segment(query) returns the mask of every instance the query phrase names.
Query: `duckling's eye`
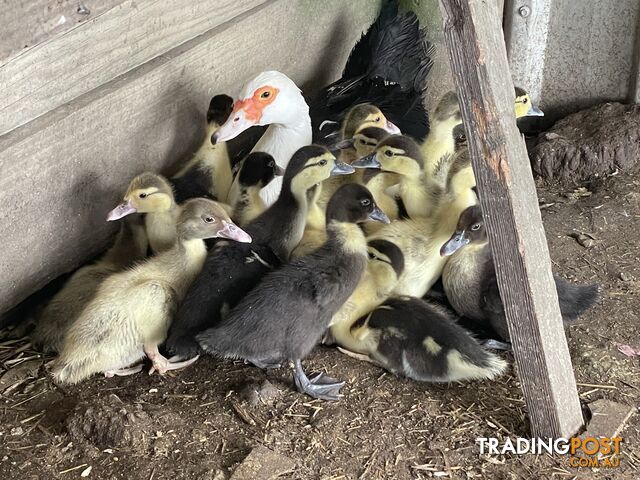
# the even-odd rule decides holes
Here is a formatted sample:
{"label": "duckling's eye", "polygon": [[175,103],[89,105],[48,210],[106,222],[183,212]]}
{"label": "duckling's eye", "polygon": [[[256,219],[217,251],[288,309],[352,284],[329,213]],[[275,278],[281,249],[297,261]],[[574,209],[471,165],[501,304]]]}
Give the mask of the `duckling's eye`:
{"label": "duckling's eye", "polygon": [[376,258],[376,257],[373,253],[369,252],[368,253],[368,258],[371,259],[371,260]]}
{"label": "duckling's eye", "polygon": [[265,91],[259,96],[264,99],[269,98],[269,97],[271,93],[269,91]]}
{"label": "duckling's eye", "polygon": [[390,150],[386,150],[385,152],[385,156],[390,157],[392,157],[393,156],[393,152]]}
{"label": "duckling's eye", "polygon": [[207,223],[215,223],[215,218],[211,216],[208,216],[204,218],[204,221]]}
{"label": "duckling's eye", "polygon": [[365,144],[365,141],[363,139],[359,139],[358,142],[361,144]]}
{"label": "duckling's eye", "polygon": [[525,97],[523,100],[523,103],[526,104],[528,103],[528,98]]}
{"label": "duckling's eye", "polygon": [[272,168],[275,166],[273,161],[270,161],[268,164],[269,167]]}
{"label": "duckling's eye", "polygon": [[370,206],[371,202],[369,199],[362,199],[360,202],[362,206],[366,207]]}
{"label": "duckling's eye", "polygon": [[377,123],[381,121],[381,117],[379,116],[375,118],[375,122]]}
{"label": "duckling's eye", "polygon": [[481,227],[482,226],[478,223],[474,224],[473,224],[471,228],[472,231],[476,231],[480,229]]}
{"label": "duckling's eye", "polygon": [[139,198],[143,199],[147,197],[147,193],[140,193],[139,196]]}
{"label": "duckling's eye", "polygon": [[320,166],[324,166],[328,163],[326,159],[322,159],[324,160],[320,160],[319,163]]}

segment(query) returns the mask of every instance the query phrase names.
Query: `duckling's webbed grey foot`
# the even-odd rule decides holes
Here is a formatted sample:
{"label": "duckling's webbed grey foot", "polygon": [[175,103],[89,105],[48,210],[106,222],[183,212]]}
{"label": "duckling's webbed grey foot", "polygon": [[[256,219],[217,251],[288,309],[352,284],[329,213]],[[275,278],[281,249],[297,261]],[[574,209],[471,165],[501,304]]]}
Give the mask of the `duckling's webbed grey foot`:
{"label": "duckling's webbed grey foot", "polygon": [[114,370],[109,370],[104,372],[104,377],[111,378],[115,376],[126,376],[134,374],[140,372],[144,366],[141,364],[135,366]]}
{"label": "duckling's webbed grey foot", "polygon": [[512,347],[511,343],[501,341],[493,339],[487,339],[480,342],[484,347],[489,349],[507,351],[511,351]]}
{"label": "duckling's webbed grey foot", "polygon": [[326,376],[321,373],[310,379],[307,377],[302,368],[300,359],[294,361],[294,381],[298,390],[309,395],[314,398],[331,401],[338,401],[343,395],[339,393],[340,389],[345,385],[345,382]]}
{"label": "duckling's webbed grey foot", "polygon": [[179,357],[175,356],[168,359],[159,352],[157,344],[152,345],[145,345],[144,349],[147,356],[152,361],[152,366],[149,371],[149,375],[153,374],[156,370],[161,375],[165,374],[167,371],[185,368],[197,361],[199,357],[199,354],[189,360],[181,361],[176,361]]}

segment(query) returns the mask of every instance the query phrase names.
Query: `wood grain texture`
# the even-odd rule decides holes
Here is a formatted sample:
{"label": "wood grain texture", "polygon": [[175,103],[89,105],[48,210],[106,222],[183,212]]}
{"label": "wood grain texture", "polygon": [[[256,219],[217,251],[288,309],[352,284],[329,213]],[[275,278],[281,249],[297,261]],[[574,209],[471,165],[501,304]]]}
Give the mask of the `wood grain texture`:
{"label": "wood grain texture", "polygon": [[81,23],[97,17],[125,0],[0,0],[0,17],[2,21],[2,40],[0,44],[0,66],[14,56],[19,54],[23,51],[62,33],[77,27]]}
{"label": "wood grain texture", "polygon": [[479,193],[495,262],[499,287],[505,308],[514,352],[531,422],[531,435],[545,437],[571,436],[582,426],[583,420],[551,271],[551,266],[534,184],[524,142],[516,126],[513,109],[514,90],[510,77],[505,47],[495,2],[479,0],[440,0],[446,39],[460,102]]}
{"label": "wood grain texture", "polygon": [[144,170],[165,171],[172,164],[195,150],[204,137],[204,112],[212,95],[224,92],[235,96],[244,82],[259,72],[268,69],[277,69],[289,75],[308,93],[338,77],[354,43],[377,16],[380,3],[367,0],[341,1],[277,0],[268,2],[173,49],[99,88],[93,90],[0,138],[0,219],[5,229],[0,259],[0,311],[5,310],[56,276],[78,265],[104,247],[116,227],[105,222],[105,214],[120,199],[129,180]]}
{"label": "wood grain texture", "polygon": [[268,0],[128,0],[103,13],[14,57],[0,67],[0,85],[5,86],[0,92],[0,134],[5,133],[119,76],[168,50],[244,13]]}

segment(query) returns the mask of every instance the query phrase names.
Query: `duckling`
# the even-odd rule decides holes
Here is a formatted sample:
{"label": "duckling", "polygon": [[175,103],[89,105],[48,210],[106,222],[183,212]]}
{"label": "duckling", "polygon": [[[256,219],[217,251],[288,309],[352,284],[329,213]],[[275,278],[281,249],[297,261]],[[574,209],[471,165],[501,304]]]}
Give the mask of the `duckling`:
{"label": "duckling", "polygon": [[355,168],[378,168],[386,172],[397,173],[400,178],[398,192],[409,217],[414,219],[431,215],[443,193],[442,188],[437,182],[431,181],[422,170],[424,162],[418,145],[409,137],[402,135],[392,135],[381,141],[376,148],[375,152],[352,163]]}
{"label": "duckling", "polygon": [[171,249],[176,240],[176,221],[179,211],[173,196],[173,191],[167,180],[160,175],[148,171],[135,177],[130,183],[121,203],[109,213],[107,220],[111,221],[119,219],[132,213],[145,213],[145,230],[151,250],[156,254]]}
{"label": "duckling", "polygon": [[171,249],[151,258],[129,270],[112,275],[101,284],[96,294],[68,331],[61,354],[54,362],[53,377],[58,383],[73,384],[101,371],[107,376],[132,373],[135,369],[125,368],[147,355],[153,364],[150,374],[155,370],[162,374],[171,369],[181,368],[195,361],[172,363],[159,353],[158,346],[165,338],[172,315],[193,280],[201,268],[206,256],[205,238],[221,237],[243,242],[251,242],[250,237],[232,223],[225,211],[219,204],[207,199],[191,199],[185,203],[178,219],[178,240]]}
{"label": "duckling", "polygon": [[244,226],[253,220],[266,210],[265,204],[259,193],[261,189],[267,185],[277,176],[281,176],[285,173],[275,162],[272,156],[263,152],[252,152],[244,159],[239,167],[239,171],[237,175],[238,181],[234,183],[227,200],[232,208],[232,217],[240,226]]}
{"label": "duckling", "polygon": [[[391,1],[384,6],[377,20],[354,47],[340,79],[322,90],[309,106],[293,81],[280,72],[268,71],[260,73],[243,86],[227,121],[212,137],[212,143],[228,141],[254,126],[269,126],[252,151],[270,152],[281,167],[285,168],[293,153],[312,142],[332,144],[335,140],[335,131],[340,129],[339,122],[350,107],[365,102],[375,104],[405,132],[422,140],[428,131],[428,116],[422,101],[427,77],[432,65],[433,45],[426,41],[424,32],[420,30],[418,20],[414,12],[398,14],[397,1]],[[271,205],[276,199],[282,184],[276,179],[260,192],[267,205]]]}
{"label": "duckling", "polygon": [[243,358],[258,366],[274,366],[288,359],[294,363],[294,380],[298,390],[316,398],[327,400],[339,400],[339,390],[345,383],[321,375],[309,379],[303,371],[301,362],[319,341],[335,313],[353,292],[366,266],[367,258],[367,246],[365,238],[357,223],[369,218],[387,222],[387,218],[376,206],[372,196],[365,187],[349,183],[338,190],[327,206],[327,242],[314,253],[294,260],[281,268],[266,275],[260,284],[253,290],[216,326],[198,335],[197,339],[205,352],[224,358]]}
{"label": "duckling", "polygon": [[[454,234],[441,246],[441,256],[450,257],[442,273],[443,285],[447,298],[458,314],[485,324],[489,324],[503,340],[509,341],[509,333],[503,306],[498,287],[493,259],[485,228],[480,206],[476,205],[468,208],[461,214]],[[565,321],[575,319],[598,300],[599,289],[597,285],[582,286],[572,284],[554,275],[562,316]]]}
{"label": "duckling", "polygon": [[507,364],[504,360],[482,347],[467,330],[458,325],[452,313],[441,307],[414,297],[391,298],[353,325],[350,333],[361,342],[360,353],[368,356],[372,362],[398,375],[402,375],[417,381],[430,382],[446,382],[481,379],[492,379],[504,372]]}
{"label": "duckling", "polygon": [[[456,148],[456,136],[454,130],[463,123],[457,93],[449,90],[439,101],[432,116],[429,134],[421,146],[421,151],[425,161],[424,170],[427,176],[431,176],[441,158],[447,155],[454,155]],[[516,87],[515,92],[516,96],[514,106],[516,119],[529,116],[544,116],[543,112],[532,104],[530,97],[523,89]]]}
{"label": "duckling", "polygon": [[166,346],[169,351],[182,357],[190,357],[199,353],[200,348],[195,340],[196,334],[218,323],[225,310],[234,307],[260,280],[265,274],[289,259],[292,251],[300,241],[303,234],[309,206],[309,190],[331,175],[352,173],[354,168],[340,162],[324,147],[312,145],[300,148],[288,163],[283,179],[281,192],[277,201],[258,217],[244,227],[254,240],[251,245],[220,242],[209,253],[202,270],[189,290],[171,326]]}
{"label": "duckling", "polygon": [[80,315],[85,307],[94,297],[103,281],[111,275],[127,268],[146,257],[148,244],[142,217],[138,214],[124,219],[120,230],[112,247],[98,260],[92,264],[83,266],[73,273],[60,291],[54,295],[37,318],[36,326],[32,334],[32,343],[38,348],[47,353],[60,351],[66,334],[70,326]]}
{"label": "duckling", "polygon": [[206,133],[204,142],[199,149],[187,163],[171,179],[175,192],[176,202],[181,203],[190,198],[201,197],[206,197],[223,202],[227,201],[228,194],[232,183],[231,163],[226,143],[220,143],[212,144],[211,137],[227,119],[233,108],[233,99],[226,95],[216,95],[211,99],[206,117]]}

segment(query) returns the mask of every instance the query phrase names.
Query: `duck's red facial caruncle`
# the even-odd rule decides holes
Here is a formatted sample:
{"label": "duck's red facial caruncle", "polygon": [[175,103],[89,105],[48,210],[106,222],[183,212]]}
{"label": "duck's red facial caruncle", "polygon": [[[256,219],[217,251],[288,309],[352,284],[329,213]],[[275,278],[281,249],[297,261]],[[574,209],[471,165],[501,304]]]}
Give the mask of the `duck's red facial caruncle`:
{"label": "duck's red facial caruncle", "polygon": [[235,102],[233,110],[226,122],[213,134],[211,139],[212,143],[227,141],[232,139],[252,126],[264,124],[261,122],[265,108],[274,102],[278,95],[280,89],[267,85],[255,89],[252,95],[243,99],[239,99]]}

